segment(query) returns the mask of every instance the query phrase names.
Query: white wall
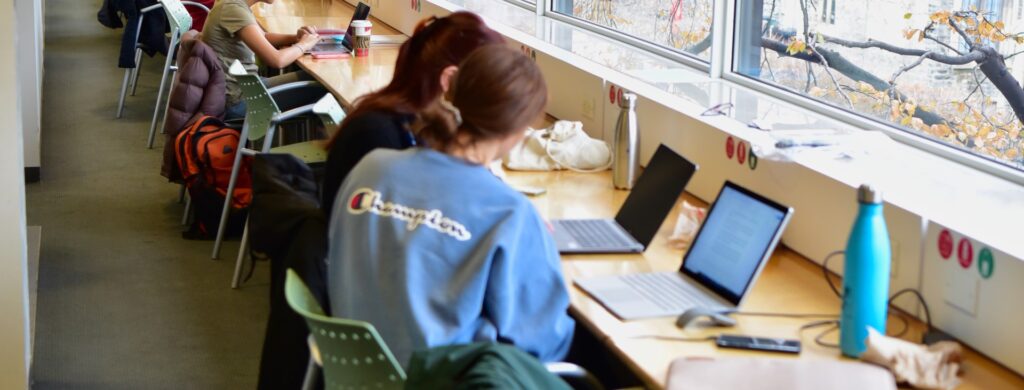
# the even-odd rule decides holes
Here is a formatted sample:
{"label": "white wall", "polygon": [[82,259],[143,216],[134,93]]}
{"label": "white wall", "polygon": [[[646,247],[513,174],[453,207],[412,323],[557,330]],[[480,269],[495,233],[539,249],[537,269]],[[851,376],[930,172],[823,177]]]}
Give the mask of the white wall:
{"label": "white wall", "polygon": [[19,102],[16,46],[17,38],[15,27],[20,20],[15,16],[14,0],[0,0],[0,119],[0,152],[0,389],[24,389],[28,387],[29,348],[28,343],[28,293],[27,288],[25,196],[24,187],[24,170],[22,160],[23,143],[21,125],[21,108]]}
{"label": "white wall", "polygon": [[29,167],[41,167],[41,148],[40,144],[41,130],[40,117],[41,107],[42,67],[42,2],[37,0],[14,0],[15,10],[19,23],[16,27],[18,32],[17,50],[20,55],[17,59],[17,65],[22,101],[21,112],[24,142],[24,166]]}

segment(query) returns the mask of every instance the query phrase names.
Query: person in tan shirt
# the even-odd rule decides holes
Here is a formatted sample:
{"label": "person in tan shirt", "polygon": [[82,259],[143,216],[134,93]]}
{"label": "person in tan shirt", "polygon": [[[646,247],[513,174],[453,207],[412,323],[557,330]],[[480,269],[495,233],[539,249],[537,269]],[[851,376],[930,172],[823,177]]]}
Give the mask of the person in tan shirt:
{"label": "person in tan shirt", "polygon": [[[226,110],[225,117],[229,119],[245,117],[245,105],[238,83],[229,73],[229,68],[236,59],[251,73],[257,72],[256,58],[258,57],[263,64],[272,68],[284,68],[291,64],[314,46],[320,40],[315,27],[309,26],[302,27],[294,34],[267,33],[259,25],[250,7],[258,2],[272,4],[276,0],[218,0],[210,11],[202,32],[202,40],[214,49],[221,61],[226,75]],[[313,79],[308,75],[300,71],[264,79],[264,83],[270,87],[294,81]],[[299,105],[281,101],[277,102],[282,108]]]}

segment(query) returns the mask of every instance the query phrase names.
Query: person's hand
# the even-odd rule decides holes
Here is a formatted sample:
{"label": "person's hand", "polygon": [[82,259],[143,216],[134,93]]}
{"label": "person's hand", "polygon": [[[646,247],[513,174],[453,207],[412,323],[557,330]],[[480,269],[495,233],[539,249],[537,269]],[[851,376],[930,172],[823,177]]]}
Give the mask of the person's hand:
{"label": "person's hand", "polygon": [[303,51],[309,51],[318,43],[320,38],[318,34],[313,33],[311,34],[306,34],[302,36],[297,44]]}
{"label": "person's hand", "polygon": [[313,35],[317,35],[317,30],[315,26],[304,26],[297,30],[296,37],[301,40],[304,36],[312,34]]}

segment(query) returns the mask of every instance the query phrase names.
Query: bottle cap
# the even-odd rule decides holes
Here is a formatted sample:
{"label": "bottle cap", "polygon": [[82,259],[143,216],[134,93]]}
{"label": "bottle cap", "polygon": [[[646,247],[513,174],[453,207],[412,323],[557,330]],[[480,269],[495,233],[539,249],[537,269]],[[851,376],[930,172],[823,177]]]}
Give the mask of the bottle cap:
{"label": "bottle cap", "polygon": [[879,204],[883,202],[882,192],[873,186],[869,184],[862,184],[858,190],[858,202],[865,204]]}
{"label": "bottle cap", "polygon": [[637,99],[637,95],[633,93],[624,93],[619,101],[620,108],[627,109],[631,109],[635,108]]}

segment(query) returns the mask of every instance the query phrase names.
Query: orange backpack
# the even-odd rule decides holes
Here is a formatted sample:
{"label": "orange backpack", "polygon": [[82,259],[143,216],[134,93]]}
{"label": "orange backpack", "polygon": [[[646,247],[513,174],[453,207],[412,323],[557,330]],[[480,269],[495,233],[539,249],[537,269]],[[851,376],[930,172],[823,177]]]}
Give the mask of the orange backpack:
{"label": "orange backpack", "polygon": [[[226,126],[219,118],[203,115],[177,136],[175,144],[175,154],[183,178],[191,196],[196,199],[198,193],[213,191],[223,200],[227,193],[231,171],[238,148],[240,135],[238,130]],[[231,202],[232,208],[239,209],[247,207],[252,201],[251,161],[250,157],[243,157]]]}

